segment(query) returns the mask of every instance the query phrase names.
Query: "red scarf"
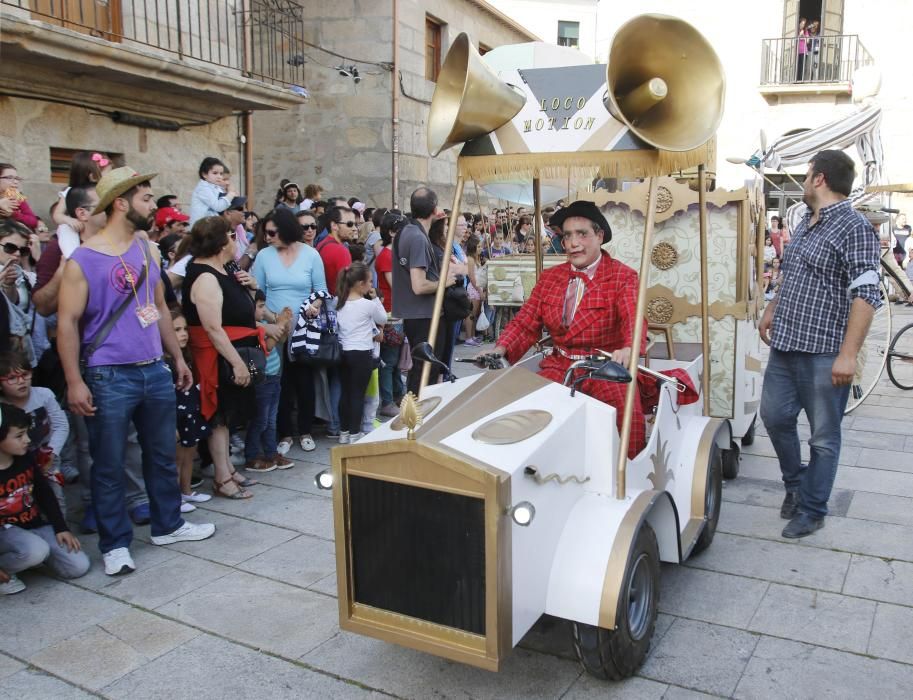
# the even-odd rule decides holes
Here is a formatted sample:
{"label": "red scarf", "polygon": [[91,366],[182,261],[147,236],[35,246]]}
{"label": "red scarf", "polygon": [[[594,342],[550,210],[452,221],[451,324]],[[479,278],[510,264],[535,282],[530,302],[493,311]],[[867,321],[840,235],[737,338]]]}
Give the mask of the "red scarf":
{"label": "red scarf", "polygon": [[[205,329],[201,326],[189,326],[189,338],[194,364],[194,368],[200,388],[201,398],[201,413],[206,420],[210,420],[218,408],[218,399],[217,392],[219,385],[218,358],[219,354]],[[223,328],[229,339],[233,341],[256,336],[263,351],[267,352],[263,325],[255,328],[229,326]]]}

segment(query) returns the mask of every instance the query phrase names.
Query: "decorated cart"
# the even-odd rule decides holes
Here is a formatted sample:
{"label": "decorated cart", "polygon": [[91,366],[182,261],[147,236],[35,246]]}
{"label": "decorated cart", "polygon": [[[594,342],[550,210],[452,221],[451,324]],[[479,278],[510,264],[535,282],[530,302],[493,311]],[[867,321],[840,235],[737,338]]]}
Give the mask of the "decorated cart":
{"label": "decorated cart", "polygon": [[[317,476],[318,487],[333,489],[340,627],[494,671],[544,612],[572,622],[574,646],[584,669],[599,677],[617,679],[633,674],[646,656],[656,621],[661,561],[679,563],[711,544],[719,516],[724,465],[738,465],[738,436],[747,434],[756,409],[759,361],[750,334],[760,295],[759,230],[763,217],[755,191],[707,192],[704,164],[714,160],[714,135],[723,104],[723,72],[712,49],[695,29],[675,18],[645,14],[622,26],[614,39],[607,66],[579,65],[579,56],[537,44],[493,50],[482,60],[465,35],[458,36],[442,68],[429,119],[429,150],[434,154],[462,142],[453,211],[459,211],[464,184],[471,179],[490,191],[526,189],[538,215],[544,189],[599,175],[646,182],[621,194],[596,196],[615,232],[613,253],[640,272],[633,347],[640,348],[645,317],[659,336],[646,357],[634,356],[626,369],[598,355],[574,362],[574,370],[594,380],[627,383],[620,432],[614,407],[537,375],[538,354],[512,366],[422,388],[420,397],[406,397],[399,416],[354,444],[333,448],[333,468]],[[656,378],[645,449],[628,459],[638,373]],[[696,193],[659,176],[693,166],[700,168]],[[541,253],[518,272],[524,295],[543,268]],[[426,343],[413,351],[418,361],[438,362]],[[456,219],[451,219],[446,248],[452,243]],[[437,310],[443,303],[443,286],[436,295]]]}

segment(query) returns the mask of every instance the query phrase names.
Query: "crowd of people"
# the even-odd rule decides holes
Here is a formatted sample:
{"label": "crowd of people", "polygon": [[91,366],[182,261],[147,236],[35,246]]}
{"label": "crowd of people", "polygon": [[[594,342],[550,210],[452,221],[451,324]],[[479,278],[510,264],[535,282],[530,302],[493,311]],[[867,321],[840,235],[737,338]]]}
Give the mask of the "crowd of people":
{"label": "crowd of people", "polygon": [[[412,363],[409,348],[427,339],[450,218],[457,217],[450,259],[447,300],[436,349],[449,366],[455,344],[480,345],[492,312],[486,308],[486,264],[492,258],[534,251],[537,241],[531,216],[524,208],[454,214],[439,207],[435,193],[422,187],[411,196],[410,211],[369,207],[357,197],[325,197],[320,185],[281,181],[271,210],[260,217],[232,185],[230,170],[216,157],[203,158],[188,206],[175,194],[156,192],[155,176],[116,166],[105,153],[81,152],[73,157],[68,184],[43,220],[32,209],[15,165],[0,162],[0,524],[0,592],[10,594],[25,589],[17,573],[44,563],[58,577],[81,577],[91,564],[67,521],[71,516],[84,534],[97,532],[106,574],[120,576],[136,569],[130,553],[134,525],[149,524],[154,545],[209,538],[216,530],[212,524],[186,522],[183,516],[214,496],[240,500],[255,497],[258,474],[295,467],[287,455],[294,444],[310,453],[321,439],[347,444],[395,414],[406,391],[418,392],[421,368]],[[549,208],[540,244],[544,253],[562,253],[561,232],[548,229]]]}

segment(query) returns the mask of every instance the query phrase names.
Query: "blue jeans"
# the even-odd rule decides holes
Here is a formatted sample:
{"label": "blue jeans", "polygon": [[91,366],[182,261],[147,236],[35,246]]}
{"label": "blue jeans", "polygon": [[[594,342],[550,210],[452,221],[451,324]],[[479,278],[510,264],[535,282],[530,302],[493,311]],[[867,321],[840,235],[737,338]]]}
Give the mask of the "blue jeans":
{"label": "blue jeans", "polygon": [[[827,516],[827,505],[836,475],[841,446],[841,423],[849,394],[849,386],[836,387],[832,384],[831,371],[836,354],[817,354],[797,352],[783,352],[771,349],[768,365],[765,373],[760,410],[760,414],[777,455],[786,489],[798,493],[799,510],[816,518]],[[810,458],[807,468],[802,467],[796,417],[804,409],[810,425]]]}
{"label": "blue jeans", "polygon": [[70,552],[66,547],[59,544],[51,525],[46,525],[28,530],[15,526],[0,526],[0,568],[10,574],[14,574],[35,567],[46,564],[56,576],[67,579],[78,578],[87,573],[90,567],[90,560],[84,551]]}
{"label": "blue jeans", "polygon": [[381,343],[380,352],[380,357],[384,364],[379,371],[379,391],[382,405],[389,405],[406,394],[402,379],[402,375],[398,366],[401,346],[392,346]]}
{"label": "blue jeans", "polygon": [[260,456],[271,457],[277,454],[277,441],[276,426],[281,386],[281,375],[267,375],[263,381],[256,386],[257,415],[249,424],[245,442],[245,457],[249,463]]}
{"label": "blue jeans", "polygon": [[328,367],[326,371],[328,384],[330,407],[331,414],[327,429],[333,433],[337,433],[341,430],[340,425],[340,418],[339,405],[342,394],[342,385],[340,375],[340,371],[338,367]]}
{"label": "blue jeans", "polygon": [[142,472],[149,500],[151,519],[151,535],[156,536],[169,534],[184,524],[180,514],[181,499],[175,462],[176,407],[172,374],[163,361],[145,365],[111,365],[88,368],[85,373],[85,381],[92,394],[96,411],[94,416],[86,417],[90,452],[93,460],[91,478],[93,503],[98,523],[99,547],[102,553],[131,545],[133,531],[125,503],[125,455],[131,420],[135,426],[142,453]]}

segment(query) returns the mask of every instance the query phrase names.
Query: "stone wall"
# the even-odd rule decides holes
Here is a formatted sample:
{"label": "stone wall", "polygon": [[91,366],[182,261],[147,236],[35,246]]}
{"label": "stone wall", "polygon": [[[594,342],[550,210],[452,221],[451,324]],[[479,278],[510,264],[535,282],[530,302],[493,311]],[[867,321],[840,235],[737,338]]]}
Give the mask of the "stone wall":
{"label": "stone wall", "polygon": [[[327,194],[356,195],[377,206],[390,206],[392,193],[392,74],[383,67],[358,64],[362,80],[357,86],[352,79],[338,75],[335,65],[353,63],[310,48],[305,73],[310,99],[299,109],[281,112],[257,112],[254,117],[255,190],[259,209],[268,207],[282,177],[296,180],[302,187],[311,182],[322,184]],[[424,78],[425,13],[444,23],[442,59],[455,35],[466,30],[476,44],[491,46],[528,41],[528,37],[506,25],[468,0],[399,0],[399,55],[405,95],[400,94],[400,132],[399,187],[401,204],[418,184],[429,184],[437,190],[445,207],[452,199],[457,148],[433,161],[426,149],[426,121],[434,84]],[[310,3],[304,39],[338,53],[377,63],[393,61],[391,0],[338,0]],[[469,187],[463,202],[475,202],[474,191]]]}
{"label": "stone wall", "polygon": [[211,155],[222,158],[233,171],[233,182],[240,190],[242,186],[237,123],[234,117],[223,118],[209,125],[185,128],[177,132],[164,132],[115,124],[106,116],[93,113],[89,110],[41,101],[0,96],[0,162],[14,163],[23,179],[22,189],[35,213],[47,221],[49,209],[62,186],[51,183],[50,148],[95,149],[108,153],[123,153],[126,164],[141,172],[159,172],[153,183],[155,193],[175,192],[189,207],[190,195],[198,180],[197,170],[203,157]]}

